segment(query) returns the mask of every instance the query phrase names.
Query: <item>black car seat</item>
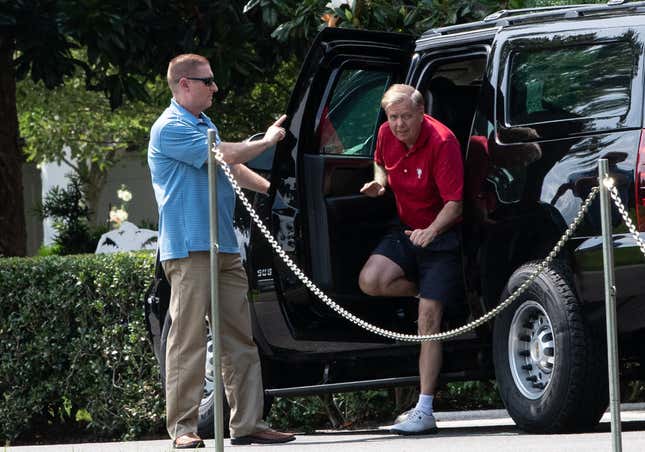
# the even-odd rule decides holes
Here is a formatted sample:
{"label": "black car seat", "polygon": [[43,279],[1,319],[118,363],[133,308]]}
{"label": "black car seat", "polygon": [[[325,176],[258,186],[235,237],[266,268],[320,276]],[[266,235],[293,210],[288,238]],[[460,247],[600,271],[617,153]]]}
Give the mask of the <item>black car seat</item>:
{"label": "black car seat", "polygon": [[470,130],[478,96],[479,86],[459,86],[449,79],[441,76],[432,79],[428,86],[428,104],[427,109],[428,113],[451,129],[459,141],[464,152],[469,138]]}

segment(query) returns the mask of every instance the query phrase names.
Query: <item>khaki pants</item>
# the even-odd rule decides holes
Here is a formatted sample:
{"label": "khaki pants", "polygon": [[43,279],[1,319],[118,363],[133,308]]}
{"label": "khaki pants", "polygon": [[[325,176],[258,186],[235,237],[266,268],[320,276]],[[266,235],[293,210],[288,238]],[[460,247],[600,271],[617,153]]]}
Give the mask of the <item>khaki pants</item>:
{"label": "khaki pants", "polygon": [[[166,408],[168,432],[173,439],[191,432],[197,432],[199,406],[203,393],[205,371],[206,343],[205,315],[210,317],[210,252],[191,252],[188,257],[163,262],[164,271],[171,285],[171,295],[169,311],[172,322],[167,338],[166,357]],[[239,255],[221,253],[219,257],[219,297],[221,332],[221,361],[224,386],[231,413],[229,426],[231,437],[245,436],[269,428],[261,419],[263,411],[263,389],[259,356],[253,338],[247,293],[248,287],[246,275]]]}

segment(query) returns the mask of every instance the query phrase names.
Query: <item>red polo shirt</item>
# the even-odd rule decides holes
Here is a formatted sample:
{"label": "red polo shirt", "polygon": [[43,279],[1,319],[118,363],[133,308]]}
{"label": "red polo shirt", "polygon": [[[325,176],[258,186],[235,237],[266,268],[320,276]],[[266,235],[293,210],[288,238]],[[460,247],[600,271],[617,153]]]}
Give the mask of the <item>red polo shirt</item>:
{"label": "red polo shirt", "polygon": [[388,182],[395,196],[399,217],[403,223],[415,229],[427,228],[435,219],[447,201],[462,201],[463,185],[463,166],[460,146],[455,136],[445,125],[428,115],[424,115],[421,131],[415,144],[409,149],[393,135],[387,122],[380,126],[374,158],[376,163],[385,168],[387,172]]}

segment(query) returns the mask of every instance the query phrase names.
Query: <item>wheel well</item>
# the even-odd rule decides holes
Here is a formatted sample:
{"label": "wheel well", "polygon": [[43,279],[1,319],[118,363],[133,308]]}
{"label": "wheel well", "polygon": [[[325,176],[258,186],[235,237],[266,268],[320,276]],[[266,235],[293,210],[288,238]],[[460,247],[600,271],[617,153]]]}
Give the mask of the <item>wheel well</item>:
{"label": "wheel well", "polygon": [[[494,308],[500,301],[500,296],[512,273],[523,264],[532,261],[543,261],[551,251],[564,232],[563,227],[554,221],[552,216],[543,211],[538,215],[532,215],[521,218],[490,229],[480,249],[481,287],[481,294],[488,309]],[[571,255],[564,247],[556,258],[567,266],[571,265]]]}

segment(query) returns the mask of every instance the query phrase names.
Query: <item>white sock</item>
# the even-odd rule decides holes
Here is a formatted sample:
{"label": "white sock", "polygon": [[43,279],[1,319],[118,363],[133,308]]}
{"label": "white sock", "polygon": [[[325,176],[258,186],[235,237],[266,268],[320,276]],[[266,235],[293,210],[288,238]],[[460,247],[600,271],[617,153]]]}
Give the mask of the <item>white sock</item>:
{"label": "white sock", "polygon": [[420,394],[417,404],[415,409],[421,411],[427,415],[431,415],[433,412],[433,395]]}

